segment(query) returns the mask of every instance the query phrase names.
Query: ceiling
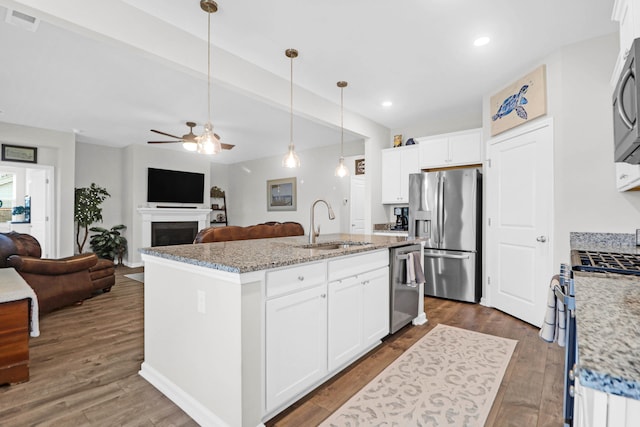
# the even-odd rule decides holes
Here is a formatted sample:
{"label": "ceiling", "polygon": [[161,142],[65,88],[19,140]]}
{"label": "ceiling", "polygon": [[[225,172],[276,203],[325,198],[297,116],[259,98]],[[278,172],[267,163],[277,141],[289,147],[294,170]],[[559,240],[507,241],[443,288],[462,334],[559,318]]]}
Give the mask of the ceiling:
{"label": "ceiling", "polygon": [[[225,57],[213,55],[212,122],[223,141],[237,146],[211,159],[226,164],[284,153],[289,140],[289,59],[283,54],[286,48],[297,48],[301,54],[294,62],[294,139],[298,150],[340,143],[338,79],[350,82],[344,93],[345,109],[391,129],[413,126],[428,118],[450,116],[462,111],[480,116],[482,95],[501,88],[530,70],[542,58],[565,45],[616,31],[617,27],[610,18],[614,0],[549,0],[527,1],[497,0],[405,0],[396,4],[379,0],[329,0],[310,2],[295,0],[218,0],[219,11],[211,16],[213,46],[255,65],[259,72],[281,81],[285,92],[278,101],[252,95],[216,78],[216,63]],[[62,10],[58,16],[50,10],[40,13],[37,0],[0,0],[0,4],[43,18],[35,33],[5,22],[6,8],[0,7],[0,112],[0,121],[65,131],[76,130],[78,141],[118,147],[168,139],[149,131],[155,129],[177,135],[187,133],[186,120],[202,124],[207,118],[206,47],[202,52],[203,72],[194,72],[167,59],[114,39],[97,26],[105,7],[95,7],[95,1],[55,3],[86,4],[83,20],[69,23]],[[113,6],[128,16],[145,16],[136,32],[182,31],[199,43],[207,38],[206,14],[200,9],[198,0],[114,0]],[[314,117],[296,112],[296,93],[309,90],[317,99],[335,106],[335,118]],[[485,34],[492,42],[482,47],[473,47],[472,40]],[[360,140],[360,134],[345,132],[345,141]],[[380,105],[385,99],[394,102],[390,108]],[[180,144],[168,144],[162,148],[180,149]],[[191,46],[169,46],[177,50]]]}

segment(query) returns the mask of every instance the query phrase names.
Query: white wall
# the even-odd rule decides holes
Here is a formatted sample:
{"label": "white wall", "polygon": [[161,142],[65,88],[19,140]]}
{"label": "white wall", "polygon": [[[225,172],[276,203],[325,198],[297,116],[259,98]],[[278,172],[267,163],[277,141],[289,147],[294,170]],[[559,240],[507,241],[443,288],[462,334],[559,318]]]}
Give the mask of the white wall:
{"label": "white wall", "polygon": [[[554,265],[569,261],[569,233],[573,231],[634,233],[636,228],[640,228],[640,195],[636,192],[619,193],[615,187],[615,171],[613,159],[612,100],[612,88],[609,84],[618,50],[618,34],[614,33],[568,46],[522,70],[521,74],[513,75],[513,81],[542,64],[547,64],[548,116],[554,117],[554,234],[552,239],[554,250]],[[484,109],[483,118],[485,139],[490,138],[489,97],[503,87],[499,87],[484,96],[483,103]]]}
{"label": "white wall", "polygon": [[[478,103],[470,102],[470,107],[468,111],[460,110],[450,111],[446,112],[444,111],[435,116],[426,117],[418,123],[415,123],[401,128],[391,129],[391,135],[403,135],[403,144],[410,138],[416,138],[477,128],[482,127],[482,115],[478,109]],[[390,139],[389,143],[387,148],[393,146],[393,141]]]}
{"label": "white wall", "polygon": [[[315,223],[321,225],[321,234],[336,233],[341,232],[341,224],[345,213],[341,208],[343,198],[349,198],[348,178],[340,178],[333,176],[340,155],[339,144],[316,149],[297,152],[301,162],[300,169],[289,169],[281,167],[281,162],[284,151],[275,156],[248,162],[243,162],[229,166],[229,189],[227,193],[228,219],[230,225],[244,226],[271,221],[294,221],[302,224],[307,234],[309,230],[310,208],[314,200],[321,198],[330,203],[336,215],[336,219],[332,221],[328,220],[327,208],[323,205],[316,206]],[[267,211],[267,180],[277,179],[297,177],[297,211]],[[353,157],[346,157],[345,162],[353,173]],[[349,152],[345,143],[345,153]]]}
{"label": "white wall", "polygon": [[[71,132],[61,132],[0,122],[0,142],[34,147],[38,148],[37,156],[38,164],[53,166],[55,171],[55,190],[56,198],[54,207],[56,214],[55,224],[56,228],[53,238],[57,244],[54,249],[58,256],[68,256],[74,254],[74,224],[73,217],[75,162],[75,135]],[[6,162],[7,165],[17,166],[16,162]]]}
{"label": "white wall", "polygon": [[[123,220],[125,214],[122,207],[122,202],[125,197],[125,190],[123,176],[123,149],[77,142],[76,147],[76,157],[75,188],[88,187],[93,183],[106,189],[111,196],[104,201],[102,208],[103,222],[90,225],[109,229],[118,224],[130,225]],[[87,241],[84,252],[92,251]],[[128,238],[127,230],[124,230],[123,235]]]}

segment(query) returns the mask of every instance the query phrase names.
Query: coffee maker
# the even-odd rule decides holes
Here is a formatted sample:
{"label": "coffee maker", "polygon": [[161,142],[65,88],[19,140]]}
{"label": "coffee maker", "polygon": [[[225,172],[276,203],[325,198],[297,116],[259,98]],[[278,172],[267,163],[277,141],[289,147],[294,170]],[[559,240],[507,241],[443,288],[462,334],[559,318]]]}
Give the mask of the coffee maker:
{"label": "coffee maker", "polygon": [[394,207],[394,214],[396,217],[396,223],[391,228],[392,230],[401,231],[408,231],[408,207]]}

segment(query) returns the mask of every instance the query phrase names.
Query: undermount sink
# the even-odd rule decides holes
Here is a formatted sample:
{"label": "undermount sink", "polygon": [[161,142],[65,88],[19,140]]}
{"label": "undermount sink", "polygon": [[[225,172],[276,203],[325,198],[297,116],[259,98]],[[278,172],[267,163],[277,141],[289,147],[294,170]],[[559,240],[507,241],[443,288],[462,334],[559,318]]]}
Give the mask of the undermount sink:
{"label": "undermount sink", "polygon": [[324,242],[318,243],[308,244],[297,246],[298,248],[309,249],[327,250],[344,249],[352,247],[362,246],[372,244],[369,242],[343,241],[336,241],[332,242]]}

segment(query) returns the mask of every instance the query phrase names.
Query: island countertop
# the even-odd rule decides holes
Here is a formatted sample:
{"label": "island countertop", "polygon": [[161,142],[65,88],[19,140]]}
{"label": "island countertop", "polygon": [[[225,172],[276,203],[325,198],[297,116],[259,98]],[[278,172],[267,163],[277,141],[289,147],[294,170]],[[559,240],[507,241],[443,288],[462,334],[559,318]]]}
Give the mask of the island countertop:
{"label": "island countertop", "polygon": [[319,236],[316,243],[342,242],[346,241],[365,244],[355,244],[346,248],[330,249],[304,248],[308,243],[308,236],[302,236],[232,241],[224,242],[192,244],[142,248],[140,252],[144,254],[200,266],[233,273],[245,273],[281,267],[364,252],[411,244],[420,242],[420,240],[401,236],[387,236],[352,234],[328,234]]}
{"label": "island countertop", "polygon": [[608,393],[635,399],[640,399],[640,327],[640,279],[621,275],[597,273],[593,274],[576,273],[575,284],[578,353],[578,376],[582,385]]}

